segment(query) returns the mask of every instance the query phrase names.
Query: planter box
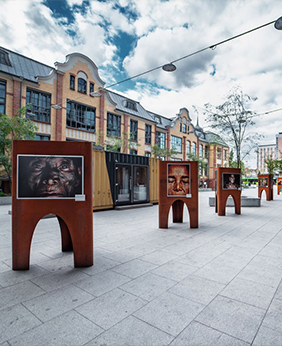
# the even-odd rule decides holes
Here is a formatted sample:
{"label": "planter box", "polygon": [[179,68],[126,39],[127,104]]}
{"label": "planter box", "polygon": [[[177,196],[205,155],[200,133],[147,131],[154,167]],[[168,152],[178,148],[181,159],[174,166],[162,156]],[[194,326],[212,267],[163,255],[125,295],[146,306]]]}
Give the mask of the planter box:
{"label": "planter box", "polygon": [[[261,200],[260,198],[256,198],[250,197],[241,196],[241,207],[260,207],[261,205]],[[234,201],[232,197],[228,197],[226,205],[226,207],[234,207]],[[215,207],[215,197],[209,197],[209,206]]]}
{"label": "planter box", "polygon": [[0,197],[0,205],[11,205],[12,203],[12,197],[10,196],[2,196],[4,197]]}

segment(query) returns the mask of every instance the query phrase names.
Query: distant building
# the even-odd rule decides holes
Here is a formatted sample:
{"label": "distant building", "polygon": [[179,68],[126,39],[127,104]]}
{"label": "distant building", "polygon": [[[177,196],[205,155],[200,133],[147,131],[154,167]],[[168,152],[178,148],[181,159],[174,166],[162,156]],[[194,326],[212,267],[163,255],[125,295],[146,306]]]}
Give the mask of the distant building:
{"label": "distant building", "polygon": [[276,157],[277,159],[281,159],[282,157],[282,132],[278,132],[280,133],[276,134]]}
{"label": "distant building", "polygon": [[257,159],[257,169],[261,174],[267,172],[267,166],[265,162],[265,160],[269,158],[274,159],[276,158],[276,145],[274,144],[267,144],[265,145],[260,145],[258,146]]}
{"label": "distant building", "polygon": [[168,159],[178,160],[199,159],[204,162],[199,173],[199,183],[214,189],[215,183],[215,168],[228,165],[229,153],[229,147],[218,135],[211,132],[205,132],[199,125],[193,126],[189,111],[182,107],[174,118],[167,118],[162,115],[146,110],[139,102],[105,88],[105,82],[100,78],[98,68],[90,58],[80,53],[73,53],[66,56],[65,63],[55,62],[54,67],[49,66],[7,49],[0,47],[0,113],[10,116],[16,115],[21,107],[28,105],[25,116],[33,121],[37,127],[36,140],[77,141],[89,141],[98,146],[103,145],[106,150],[110,150],[111,145],[120,143],[119,152],[132,155],[153,156],[153,147],[156,145],[163,149],[172,149],[177,153]]}
{"label": "distant building", "polygon": [[266,173],[267,171],[267,167],[265,163],[265,160],[269,158],[274,159],[282,159],[282,132],[279,132],[276,136],[276,142],[275,144],[271,144],[259,145],[257,149],[257,168],[258,172],[262,173]]}

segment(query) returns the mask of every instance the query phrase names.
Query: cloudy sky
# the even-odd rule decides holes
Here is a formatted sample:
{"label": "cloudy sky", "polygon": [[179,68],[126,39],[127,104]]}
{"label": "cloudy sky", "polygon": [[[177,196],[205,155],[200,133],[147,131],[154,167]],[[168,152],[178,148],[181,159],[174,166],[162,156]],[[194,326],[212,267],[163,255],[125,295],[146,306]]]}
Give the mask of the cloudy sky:
{"label": "cloudy sky", "polygon": [[[98,67],[100,75],[107,87],[115,83],[162,65],[282,17],[282,0],[103,0],[88,1],[78,0],[35,0],[31,1],[19,0],[0,0],[0,13],[4,14],[0,23],[0,46],[10,49],[51,66],[57,61],[64,62],[66,54],[80,52],[91,58]],[[181,108],[186,107],[190,112],[192,119],[196,122],[195,106],[199,112],[200,125],[207,130],[205,118],[201,113],[206,102],[216,105],[223,104],[225,97],[234,86],[240,85],[244,93],[257,98],[250,109],[262,115],[256,118],[256,131],[265,136],[261,144],[275,143],[275,135],[282,130],[282,110],[276,111],[282,107],[282,30],[276,30],[272,24],[258,30],[226,43],[184,59],[176,63],[177,69],[174,73],[165,72],[159,69],[127,82],[119,84],[111,89],[121,92],[138,101],[147,109],[170,118],[175,116]],[[246,163],[255,168],[256,158],[254,153]]]}

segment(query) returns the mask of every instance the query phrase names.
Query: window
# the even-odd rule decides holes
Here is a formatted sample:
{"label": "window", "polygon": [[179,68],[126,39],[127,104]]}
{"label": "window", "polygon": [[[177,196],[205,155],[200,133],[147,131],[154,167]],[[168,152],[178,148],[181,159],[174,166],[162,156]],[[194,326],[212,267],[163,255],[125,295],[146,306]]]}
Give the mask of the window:
{"label": "window", "polygon": [[108,113],[107,116],[107,136],[121,137],[121,117],[117,115],[110,113]]}
{"label": "window", "polygon": [[94,83],[91,83],[90,81],[89,89],[89,93],[93,93],[94,91]]}
{"label": "window", "polygon": [[186,133],[187,131],[187,127],[186,123],[183,123],[182,126],[182,132]]}
{"label": "window", "polygon": [[4,114],[5,112],[5,108],[6,92],[6,82],[0,80],[0,114]]}
{"label": "window", "polygon": [[9,57],[7,52],[3,51],[0,48],[0,64],[5,64],[3,65],[11,66],[11,64],[9,60]]}
{"label": "window", "polygon": [[74,128],[95,132],[95,108],[92,108],[69,100],[67,102],[67,126]]}
{"label": "window", "polygon": [[160,146],[159,147],[159,148],[164,149],[165,149],[165,142],[166,134],[162,132],[158,132],[157,130],[156,135],[156,145]]}
{"label": "window", "polygon": [[82,78],[78,78],[78,91],[86,94],[87,84],[86,80],[85,80]]}
{"label": "window", "polygon": [[149,152],[145,152],[145,157],[151,157],[151,153]]}
{"label": "window", "polygon": [[223,150],[223,158],[226,162],[227,158],[227,150]]}
{"label": "window", "polygon": [[221,160],[222,158],[222,149],[221,148],[217,148],[217,159]]}
{"label": "window", "polygon": [[34,139],[37,140],[45,141],[49,141],[50,140],[50,136],[48,135],[46,135],[36,134]]}
{"label": "window", "polygon": [[130,151],[130,155],[137,155],[137,151],[132,149]]}
{"label": "window", "polygon": [[199,148],[199,157],[202,158],[203,156],[203,145],[201,144]]}
{"label": "window", "polygon": [[136,105],[133,101],[131,101],[127,100],[125,106],[127,108],[132,109],[130,110],[135,110],[136,111],[137,110]]}
{"label": "window", "polygon": [[196,144],[194,141],[192,144],[192,153],[195,157],[196,155]]}
{"label": "window", "polygon": [[188,139],[186,142],[186,150],[188,156],[191,152],[191,143]]}
{"label": "window", "polygon": [[75,88],[75,76],[71,75],[70,76],[70,89],[74,90]]}
{"label": "window", "polygon": [[179,153],[182,153],[182,138],[171,135],[171,149]]}
{"label": "window", "polygon": [[134,120],[131,119],[130,122],[130,139],[136,141],[137,141],[138,127],[138,122]]}
{"label": "window", "polygon": [[205,146],[205,158],[208,159],[208,146]]}
{"label": "window", "polygon": [[41,92],[36,91],[29,89],[27,89],[26,94],[26,98],[27,110],[26,117],[31,119],[40,121],[50,123],[51,98],[50,94],[48,94]]}
{"label": "window", "polygon": [[145,124],[145,143],[147,144],[151,144],[151,125],[149,125]]}

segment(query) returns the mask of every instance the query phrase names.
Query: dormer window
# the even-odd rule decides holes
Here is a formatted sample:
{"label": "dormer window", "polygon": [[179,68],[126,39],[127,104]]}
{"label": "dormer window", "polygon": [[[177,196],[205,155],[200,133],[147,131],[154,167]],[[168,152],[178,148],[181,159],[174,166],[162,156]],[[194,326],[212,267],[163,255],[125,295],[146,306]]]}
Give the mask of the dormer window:
{"label": "dormer window", "polygon": [[11,66],[11,65],[8,54],[7,52],[0,50],[0,64],[5,64],[3,65]]}
{"label": "dormer window", "polygon": [[137,109],[136,104],[132,101],[126,100],[126,102],[125,107],[135,111],[137,111]]}
{"label": "dormer window", "polygon": [[159,124],[163,123],[161,122],[161,118],[159,116],[155,116],[155,121]]}

